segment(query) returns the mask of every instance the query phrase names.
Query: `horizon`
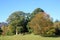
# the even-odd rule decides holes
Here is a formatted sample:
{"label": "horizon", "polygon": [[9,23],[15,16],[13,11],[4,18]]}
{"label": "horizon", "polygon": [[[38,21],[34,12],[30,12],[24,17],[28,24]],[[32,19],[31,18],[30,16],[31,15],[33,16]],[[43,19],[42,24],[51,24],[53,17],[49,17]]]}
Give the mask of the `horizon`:
{"label": "horizon", "polygon": [[40,8],[42,9],[53,18],[53,21],[58,20],[60,20],[60,13],[59,15],[60,11],[60,7],[59,3],[60,5],[60,0],[51,0],[53,1],[49,0],[0,0],[0,22],[6,22],[6,21],[10,14],[11,15],[13,12],[18,11],[22,11],[26,13],[31,13],[35,10],[33,9]]}

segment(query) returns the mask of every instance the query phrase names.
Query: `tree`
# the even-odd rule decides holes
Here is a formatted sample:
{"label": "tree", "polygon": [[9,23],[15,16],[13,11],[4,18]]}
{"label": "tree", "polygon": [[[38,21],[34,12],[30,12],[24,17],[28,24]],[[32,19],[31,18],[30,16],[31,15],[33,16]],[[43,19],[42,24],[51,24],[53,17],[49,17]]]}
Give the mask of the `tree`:
{"label": "tree", "polygon": [[36,8],[32,13],[31,16],[31,20],[34,16],[34,15],[38,14],[40,12],[44,12],[44,10],[40,8]]}
{"label": "tree", "polygon": [[51,28],[52,28],[53,24],[53,23],[49,15],[43,12],[39,12],[39,13],[35,15],[33,19],[32,18],[31,22],[28,23],[30,24],[28,24],[35,34],[43,34]]}
{"label": "tree", "polygon": [[2,33],[2,35],[7,35],[8,28],[6,28],[8,27],[4,25],[1,27]]}
{"label": "tree", "polygon": [[[34,16],[40,12],[44,12],[44,10],[40,8],[36,8],[31,14],[29,12],[27,15],[28,23],[34,18]],[[30,34],[32,32],[31,27],[30,29],[29,25],[27,25],[29,32]]]}
{"label": "tree", "polygon": [[[23,32],[26,32],[27,31],[26,25],[27,25],[26,17],[25,16],[26,15],[24,12],[21,11],[14,12],[10,15],[7,21],[8,21],[9,25],[11,25],[12,28],[14,29],[14,31],[17,35],[19,30],[18,30],[18,27],[22,27],[23,28]],[[18,31],[17,31],[18,30]],[[22,30],[21,30],[22,31]]]}
{"label": "tree", "polygon": [[40,12],[44,12],[44,10],[40,8],[37,8],[31,13],[36,14]]}
{"label": "tree", "polygon": [[26,13],[26,20],[29,22],[31,19],[31,14],[30,13]]}
{"label": "tree", "polygon": [[58,35],[59,37],[60,33],[60,21],[58,20],[57,19],[54,23],[55,33],[55,35]]}

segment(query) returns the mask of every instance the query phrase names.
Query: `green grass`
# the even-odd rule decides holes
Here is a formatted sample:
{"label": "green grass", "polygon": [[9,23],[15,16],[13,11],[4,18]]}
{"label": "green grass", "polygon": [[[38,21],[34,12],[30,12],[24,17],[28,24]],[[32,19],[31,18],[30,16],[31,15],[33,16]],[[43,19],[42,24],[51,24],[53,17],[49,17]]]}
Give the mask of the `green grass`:
{"label": "green grass", "polygon": [[22,35],[18,34],[20,35],[8,36],[0,36],[0,40],[60,40],[60,37],[42,37],[38,35],[29,34],[25,35]]}

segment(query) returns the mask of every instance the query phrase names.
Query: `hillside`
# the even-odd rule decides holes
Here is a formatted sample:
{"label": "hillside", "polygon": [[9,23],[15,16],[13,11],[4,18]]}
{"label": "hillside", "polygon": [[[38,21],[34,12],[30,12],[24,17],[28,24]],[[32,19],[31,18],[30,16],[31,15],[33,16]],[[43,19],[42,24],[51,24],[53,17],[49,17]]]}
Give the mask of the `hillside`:
{"label": "hillside", "polygon": [[60,40],[60,37],[42,37],[38,35],[29,34],[25,35],[22,35],[18,34],[20,35],[8,36],[0,36],[0,40]]}

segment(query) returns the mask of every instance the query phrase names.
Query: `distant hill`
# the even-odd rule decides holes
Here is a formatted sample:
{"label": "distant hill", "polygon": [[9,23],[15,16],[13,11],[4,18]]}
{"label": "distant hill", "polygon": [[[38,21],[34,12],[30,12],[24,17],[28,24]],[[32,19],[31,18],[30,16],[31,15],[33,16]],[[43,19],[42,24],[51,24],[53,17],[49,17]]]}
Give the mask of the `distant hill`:
{"label": "distant hill", "polygon": [[3,25],[7,26],[8,24],[4,22],[1,22],[0,25],[0,29]]}

